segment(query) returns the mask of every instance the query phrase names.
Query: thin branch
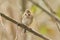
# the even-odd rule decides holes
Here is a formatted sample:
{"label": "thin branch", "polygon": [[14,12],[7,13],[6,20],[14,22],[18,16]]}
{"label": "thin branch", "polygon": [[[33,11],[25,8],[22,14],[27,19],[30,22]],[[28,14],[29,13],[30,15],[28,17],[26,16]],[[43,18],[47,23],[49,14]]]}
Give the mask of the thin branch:
{"label": "thin branch", "polygon": [[52,13],[56,14],[55,10],[54,12],[53,10],[49,4],[44,0],[42,0],[44,3]]}
{"label": "thin branch", "polygon": [[58,23],[56,22],[57,27],[60,33],[60,29]]}
{"label": "thin branch", "polygon": [[41,34],[38,33],[34,31],[30,28],[29,28],[25,25],[18,22],[7,16],[2,13],[0,13],[1,16],[8,20],[21,27],[32,33],[37,36],[44,39],[45,40],[50,40],[50,39]]}
{"label": "thin branch", "polygon": [[[55,10],[54,12],[53,10],[48,3],[44,0],[42,0],[47,7],[51,12],[52,13],[56,14]],[[59,26],[57,22],[55,22],[57,26],[59,33],[60,31],[60,30]],[[56,21],[54,18],[53,19]]]}
{"label": "thin branch", "polygon": [[25,0],[21,0],[22,2],[22,11],[24,12],[26,8],[26,5],[27,1]]}
{"label": "thin branch", "polygon": [[35,5],[41,9],[47,14],[52,17],[59,23],[60,23],[60,21],[59,17],[56,16],[56,15],[49,12],[42,7],[37,3],[31,0],[28,0],[31,2]]}

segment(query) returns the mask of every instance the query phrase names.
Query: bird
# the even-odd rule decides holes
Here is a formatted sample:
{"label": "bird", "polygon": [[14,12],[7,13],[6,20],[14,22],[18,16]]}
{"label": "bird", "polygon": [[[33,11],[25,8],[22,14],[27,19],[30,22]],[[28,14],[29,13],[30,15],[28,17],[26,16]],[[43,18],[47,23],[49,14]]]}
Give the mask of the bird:
{"label": "bird", "polygon": [[[33,20],[33,16],[31,11],[27,9],[26,9],[23,15],[22,16],[22,24],[26,25],[28,28],[29,24],[30,26]],[[24,29],[24,34],[26,31],[26,29]]]}

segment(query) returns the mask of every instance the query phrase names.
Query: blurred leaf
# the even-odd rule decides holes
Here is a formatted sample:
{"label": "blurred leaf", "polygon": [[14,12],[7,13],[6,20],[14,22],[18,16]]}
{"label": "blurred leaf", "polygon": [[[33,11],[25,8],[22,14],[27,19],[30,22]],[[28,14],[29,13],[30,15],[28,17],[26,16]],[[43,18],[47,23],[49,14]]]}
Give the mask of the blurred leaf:
{"label": "blurred leaf", "polygon": [[34,5],[33,4],[30,10],[34,13],[35,13],[38,7]]}
{"label": "blurred leaf", "polygon": [[60,6],[58,7],[56,12],[58,17],[60,17]]}
{"label": "blurred leaf", "polygon": [[47,33],[51,36],[55,36],[55,32],[57,32],[53,30],[55,29],[48,28],[47,31]]}
{"label": "blurred leaf", "polygon": [[51,36],[55,36],[55,31],[53,29],[49,28],[48,28],[46,24],[42,24],[39,28],[39,32],[46,35],[47,34]]}
{"label": "blurred leaf", "polygon": [[47,26],[44,24],[42,24],[39,28],[39,32],[43,34],[47,34]]}

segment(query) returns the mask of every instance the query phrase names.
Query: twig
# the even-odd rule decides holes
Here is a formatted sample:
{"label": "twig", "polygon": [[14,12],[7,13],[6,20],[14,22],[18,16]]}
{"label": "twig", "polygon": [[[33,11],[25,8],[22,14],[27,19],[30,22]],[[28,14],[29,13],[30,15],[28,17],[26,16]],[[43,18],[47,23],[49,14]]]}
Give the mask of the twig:
{"label": "twig", "polygon": [[7,16],[2,13],[0,13],[1,16],[8,20],[21,27],[32,33],[37,36],[44,39],[45,40],[50,40],[50,39],[41,34],[38,33],[34,31],[30,28],[29,28],[25,25],[18,22]]}
{"label": "twig", "polygon": [[52,13],[56,14],[55,10],[54,12],[53,10],[49,4],[44,0],[42,0],[44,3]]}
{"label": "twig", "polygon": [[25,0],[21,0],[22,2],[22,11],[24,12],[26,8],[27,1]]}
{"label": "twig", "polygon": [[56,15],[49,12],[42,7],[38,4],[35,2],[31,0],[28,0],[31,2],[35,5],[41,9],[47,14],[52,17],[59,23],[60,23],[60,20]]}
{"label": "twig", "polygon": [[[52,13],[56,14],[55,10],[54,12],[53,10],[48,3],[44,0],[42,0],[44,3],[48,8],[51,12]],[[57,22],[55,22],[57,26],[59,33],[60,31],[60,30],[59,26]],[[54,18],[53,19],[56,21]],[[52,17],[51,16],[51,18],[52,18]]]}

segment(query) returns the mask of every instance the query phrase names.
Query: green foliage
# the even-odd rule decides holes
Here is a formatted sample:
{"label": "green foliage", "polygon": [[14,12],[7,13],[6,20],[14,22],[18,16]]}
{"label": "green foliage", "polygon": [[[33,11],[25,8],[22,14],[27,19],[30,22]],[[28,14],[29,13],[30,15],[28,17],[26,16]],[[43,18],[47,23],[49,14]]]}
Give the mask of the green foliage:
{"label": "green foliage", "polygon": [[47,26],[44,24],[42,24],[39,28],[39,32],[43,34],[47,34]]}
{"label": "green foliage", "polygon": [[60,17],[60,6],[58,7],[56,13],[57,11],[57,16]]}
{"label": "green foliage", "polygon": [[37,9],[37,6],[33,5],[32,4],[31,10],[34,14],[35,13]]}

